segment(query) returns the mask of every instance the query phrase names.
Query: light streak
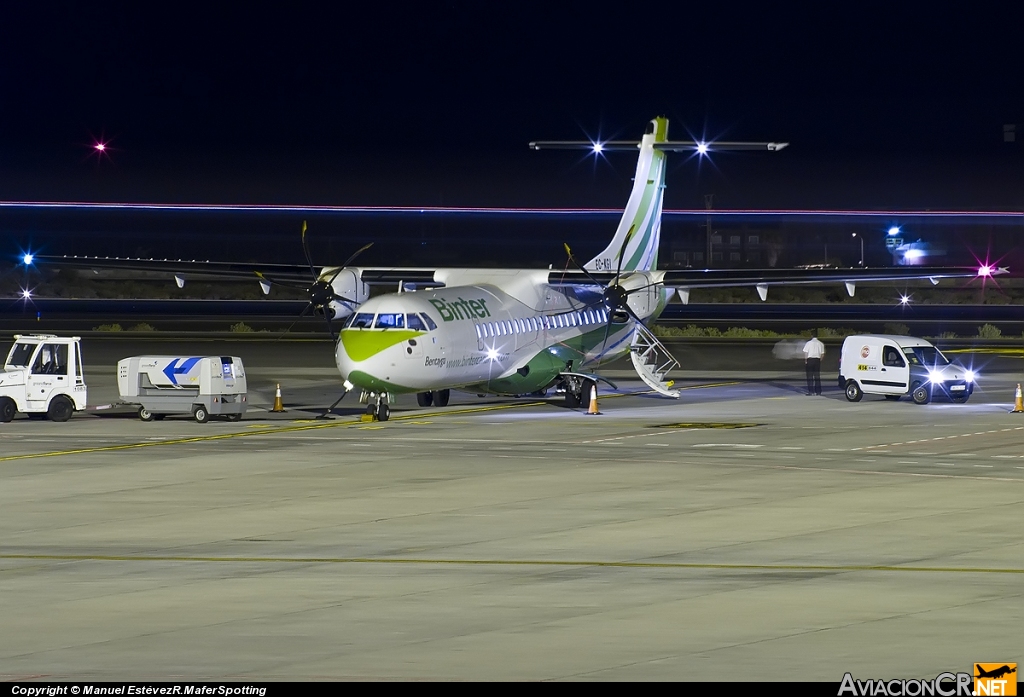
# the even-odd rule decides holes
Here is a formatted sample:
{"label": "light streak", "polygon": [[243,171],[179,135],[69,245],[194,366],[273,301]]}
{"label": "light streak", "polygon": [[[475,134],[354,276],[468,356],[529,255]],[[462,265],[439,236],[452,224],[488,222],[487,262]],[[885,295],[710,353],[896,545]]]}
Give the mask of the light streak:
{"label": "light streak", "polygon": [[[153,202],[28,201],[6,200],[0,202],[0,209],[49,210],[148,211],[270,213],[379,214],[460,214],[483,215],[543,215],[560,216],[583,215],[622,215],[622,208],[597,208],[577,207],[555,208],[520,207],[385,206],[331,205],[159,203]],[[902,210],[874,210],[870,211],[847,209],[822,210],[804,209],[716,209],[711,212],[715,217],[737,217],[742,216],[807,218],[822,217],[851,218],[879,218],[908,217],[942,219],[1004,219],[1024,221],[1024,211]],[[663,209],[663,217],[706,217],[709,211],[702,209]]]}

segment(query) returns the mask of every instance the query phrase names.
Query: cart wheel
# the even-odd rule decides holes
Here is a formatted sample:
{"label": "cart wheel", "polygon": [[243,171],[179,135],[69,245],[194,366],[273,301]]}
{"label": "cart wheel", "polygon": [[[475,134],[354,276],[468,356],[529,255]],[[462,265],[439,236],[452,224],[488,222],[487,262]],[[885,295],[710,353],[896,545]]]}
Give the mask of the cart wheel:
{"label": "cart wheel", "polygon": [[157,421],[163,421],[166,416],[166,414],[153,414],[153,418]]}
{"label": "cart wheel", "polygon": [[67,397],[63,396],[58,396],[51,400],[47,410],[47,416],[51,421],[58,422],[65,422],[69,420],[74,410],[73,405]]}
{"label": "cart wheel", "polygon": [[204,405],[195,405],[192,411],[192,415],[196,422],[201,424],[209,422],[209,413]]}
{"label": "cart wheel", "polygon": [[149,422],[154,420],[154,414],[147,409],[143,406],[139,406],[138,415],[141,420],[145,422]]}
{"label": "cart wheel", "polygon": [[239,414],[228,414],[226,419],[230,422],[239,422],[242,418],[242,414],[238,413]]}

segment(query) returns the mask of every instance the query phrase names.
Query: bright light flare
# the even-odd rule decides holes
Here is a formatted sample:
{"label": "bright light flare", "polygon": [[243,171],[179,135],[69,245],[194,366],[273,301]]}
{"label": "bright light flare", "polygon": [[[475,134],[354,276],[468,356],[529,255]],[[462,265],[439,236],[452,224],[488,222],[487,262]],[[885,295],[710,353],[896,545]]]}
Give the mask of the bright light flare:
{"label": "bright light flare", "polygon": [[978,270],[977,275],[983,277],[991,277],[993,273],[992,267],[986,264],[981,266]]}
{"label": "bright light flare", "polygon": [[95,150],[101,153],[105,152],[107,147],[106,143],[101,142],[97,142],[93,146]]}
{"label": "bright light flare", "polygon": [[32,265],[34,259],[34,255],[30,253],[26,253],[22,256],[22,260],[24,265],[28,266]]}
{"label": "bright light flare", "polygon": [[900,304],[904,306],[909,305],[911,301],[911,297],[908,295],[901,295],[900,298]]}
{"label": "bright light flare", "polygon": [[497,360],[499,353],[495,348],[488,348],[486,354],[487,360],[493,361]]}
{"label": "bright light flare", "polygon": [[599,142],[595,142],[592,147],[595,154],[600,154],[603,150],[603,144]]}
{"label": "bright light flare", "polygon": [[965,370],[965,380],[970,383],[970,382],[974,382],[976,376],[973,370]]}
{"label": "bright light flare", "polygon": [[28,300],[32,298],[32,293],[30,289],[22,289],[21,292],[21,297],[24,299]]}
{"label": "bright light flare", "polygon": [[888,231],[888,235],[893,236],[898,235],[901,231],[899,227],[897,226],[891,226]]}
{"label": "bright light flare", "polygon": [[697,153],[700,155],[706,155],[708,152],[708,144],[705,142],[697,142]]}

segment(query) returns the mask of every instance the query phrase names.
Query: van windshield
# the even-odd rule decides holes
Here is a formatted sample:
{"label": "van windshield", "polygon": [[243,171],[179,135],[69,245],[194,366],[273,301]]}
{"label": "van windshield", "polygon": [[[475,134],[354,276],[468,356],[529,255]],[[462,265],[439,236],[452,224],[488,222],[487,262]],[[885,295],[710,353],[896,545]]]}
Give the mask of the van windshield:
{"label": "van windshield", "polygon": [[928,367],[944,366],[949,364],[948,360],[936,347],[915,347],[911,348],[905,348],[904,352],[912,365],[922,365]]}

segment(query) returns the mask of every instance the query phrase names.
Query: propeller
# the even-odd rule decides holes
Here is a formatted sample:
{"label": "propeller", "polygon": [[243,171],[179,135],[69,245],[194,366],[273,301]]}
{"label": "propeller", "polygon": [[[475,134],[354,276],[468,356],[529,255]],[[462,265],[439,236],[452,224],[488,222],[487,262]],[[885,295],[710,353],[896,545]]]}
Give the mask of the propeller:
{"label": "propeller", "polygon": [[[372,242],[365,245],[352,254],[329,278],[318,275],[313,264],[306,236],[307,230],[307,222],[303,221],[301,233],[301,241],[303,252],[311,273],[312,283],[307,286],[274,280],[259,272],[255,274],[262,280],[274,285],[290,288],[304,290],[309,298],[309,303],[303,309],[296,321],[307,314],[309,310],[322,313],[326,321],[328,330],[333,340],[337,341],[337,335],[334,330],[332,322],[334,311],[330,306],[332,302],[337,301],[345,304],[354,309],[358,302],[352,299],[339,295],[334,291],[333,283],[340,273],[347,267],[360,255],[372,246]],[[289,330],[295,325],[294,321]]]}
{"label": "propeller", "polygon": [[[627,233],[619,252],[616,272],[611,282],[603,287],[602,298],[602,303],[608,314],[608,320],[605,327],[605,334],[601,346],[600,356],[604,352],[616,313],[624,313],[638,323],[642,324],[642,320],[632,309],[628,304],[628,295],[658,284],[650,284],[630,290],[624,289],[620,283],[623,258],[631,236]],[[598,286],[603,285],[574,257],[568,244],[564,242],[564,247],[571,262],[579,270],[593,283]]]}

